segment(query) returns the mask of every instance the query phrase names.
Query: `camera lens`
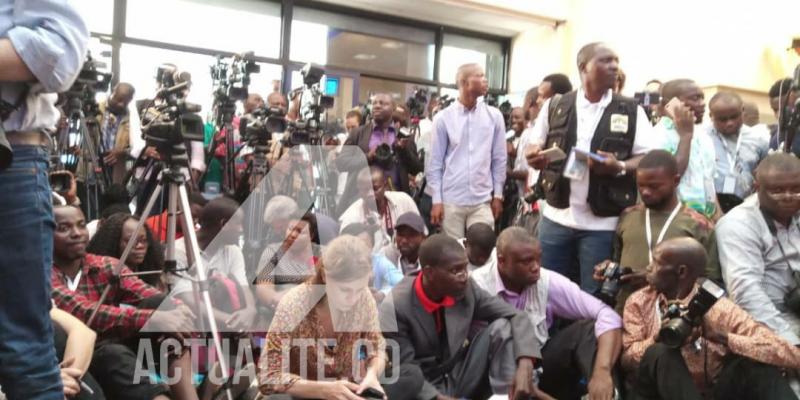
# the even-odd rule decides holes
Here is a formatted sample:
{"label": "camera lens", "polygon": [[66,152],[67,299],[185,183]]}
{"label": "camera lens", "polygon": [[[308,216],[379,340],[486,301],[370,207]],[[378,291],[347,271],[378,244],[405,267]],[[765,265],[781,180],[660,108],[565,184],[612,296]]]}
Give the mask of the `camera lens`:
{"label": "camera lens", "polygon": [[659,332],[659,341],[672,348],[678,348],[682,346],[686,339],[690,336],[692,327],[687,321],[682,318],[675,318],[666,322]]}

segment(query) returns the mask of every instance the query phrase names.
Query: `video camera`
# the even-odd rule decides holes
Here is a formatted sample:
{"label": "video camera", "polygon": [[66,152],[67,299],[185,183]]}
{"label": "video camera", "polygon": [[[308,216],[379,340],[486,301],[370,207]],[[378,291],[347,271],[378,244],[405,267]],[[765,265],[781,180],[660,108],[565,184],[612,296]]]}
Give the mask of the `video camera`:
{"label": "video camera", "polygon": [[271,141],[274,133],[286,132],[287,127],[286,113],[279,107],[264,107],[259,108],[248,114],[243,115],[240,120],[239,130],[246,142],[253,144],[268,145]]}
{"label": "video camera", "polygon": [[414,92],[411,97],[409,97],[406,103],[407,107],[408,107],[412,123],[413,125],[416,120],[416,124],[425,116],[426,107],[428,103],[428,90],[425,88],[417,88]]}
{"label": "video camera", "polygon": [[110,89],[110,85],[112,77],[112,73],[101,72],[100,69],[108,68],[106,64],[102,62],[94,60],[90,54],[87,54],[86,60],[73,84],[64,94],[66,101],[66,108],[65,110],[68,114],[72,112],[83,111],[86,116],[98,115],[98,106],[94,96],[99,92],[106,92]]}
{"label": "video camera", "polygon": [[249,94],[249,85],[251,81],[250,74],[260,72],[260,67],[253,59],[253,52],[248,52],[240,55],[236,55],[228,59],[218,55],[215,64],[210,67],[213,84],[214,108],[216,112],[218,125],[232,122],[236,110],[235,101],[245,101]]}
{"label": "video camera", "polygon": [[499,103],[499,96],[491,94],[487,94],[485,98],[485,102],[490,106],[498,108],[502,115],[505,123],[505,127],[510,127],[511,123],[511,115],[513,108],[510,102],[507,100],[502,103]]}
{"label": "video camera", "polygon": [[323,113],[334,105],[334,98],[330,96],[324,95],[320,88],[320,82],[325,73],[324,69],[317,65],[309,63],[300,71],[303,78],[304,86],[292,92],[296,94],[299,93],[300,97],[300,108],[297,121],[293,121],[288,124],[287,133],[284,138],[284,143],[289,146],[293,146],[303,144],[321,144],[323,131],[321,121],[321,117]]}
{"label": "video camera", "polygon": [[783,141],[783,151],[787,153],[792,152],[792,148],[800,126],[800,64],[798,64],[795,69],[790,90],[796,92],[796,99],[794,104],[785,104],[781,113],[779,123],[781,128],[780,131],[784,133],[778,138],[779,146]]}
{"label": "video camera", "polygon": [[693,328],[700,325],[704,316],[708,311],[719,299],[725,295],[725,291],[712,281],[707,279],[700,286],[697,292],[690,301],[688,305],[685,309],[678,304],[674,304],[670,305],[666,313],[668,321],[663,324],[659,331],[659,341],[672,348],[680,348],[691,334]]}
{"label": "video camera", "polygon": [[157,146],[160,150],[167,150],[187,140],[192,141],[204,141],[204,128],[203,119],[197,114],[202,110],[200,105],[188,102],[184,99],[191,84],[190,75],[185,72],[181,72],[171,65],[161,65],[156,74],[160,88],[149,108],[145,109],[142,118],[142,133],[149,146]]}
{"label": "video camera", "polygon": [[439,103],[438,110],[440,111],[446,108],[452,104],[456,99],[456,98],[448,96],[450,95],[445,94],[446,95],[442,95],[439,99]]}

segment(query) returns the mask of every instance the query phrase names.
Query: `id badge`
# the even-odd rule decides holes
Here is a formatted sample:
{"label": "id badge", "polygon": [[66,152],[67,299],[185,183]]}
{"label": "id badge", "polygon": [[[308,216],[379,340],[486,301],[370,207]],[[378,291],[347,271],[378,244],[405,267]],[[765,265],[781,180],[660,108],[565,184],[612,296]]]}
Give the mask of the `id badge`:
{"label": "id badge", "polygon": [[736,182],[736,178],[733,176],[728,175],[724,179],[723,184],[722,193],[727,194],[735,194]]}
{"label": "id badge", "polygon": [[589,169],[588,164],[585,158],[581,157],[580,159],[576,155],[576,153],[573,148],[570,153],[563,173],[563,176],[573,180],[579,181],[585,178],[587,174]]}

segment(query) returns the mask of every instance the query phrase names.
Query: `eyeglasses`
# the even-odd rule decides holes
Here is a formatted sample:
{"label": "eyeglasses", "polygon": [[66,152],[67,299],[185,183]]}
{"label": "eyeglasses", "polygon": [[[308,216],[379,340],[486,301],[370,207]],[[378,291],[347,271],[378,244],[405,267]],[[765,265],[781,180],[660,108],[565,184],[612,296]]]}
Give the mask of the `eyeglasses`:
{"label": "eyeglasses", "polygon": [[788,190],[767,190],[766,193],[771,199],[778,201],[783,201],[800,200],[800,189],[792,189]]}

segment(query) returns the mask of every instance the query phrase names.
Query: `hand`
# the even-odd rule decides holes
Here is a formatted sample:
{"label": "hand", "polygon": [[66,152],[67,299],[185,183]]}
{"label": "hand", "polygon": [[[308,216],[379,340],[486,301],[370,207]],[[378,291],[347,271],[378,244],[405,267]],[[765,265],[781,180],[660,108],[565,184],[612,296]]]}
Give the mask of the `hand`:
{"label": "hand", "polygon": [[161,158],[160,154],[158,152],[154,146],[148,146],[150,147],[146,147],[144,151],[145,153],[146,158],[150,158],[156,160],[160,160]]}
{"label": "hand", "polygon": [[525,152],[525,156],[529,166],[535,169],[540,170],[546,168],[549,163],[549,159],[539,153],[541,153],[541,148],[539,145],[531,144],[526,147]]}
{"label": "hand", "polygon": [[601,282],[605,281],[604,275],[605,271],[613,261],[606,259],[594,267],[592,279],[596,281]]}
{"label": "hand", "polygon": [[237,331],[242,332],[251,327],[256,315],[255,309],[252,307],[246,307],[232,313],[231,317],[226,321],[226,324],[229,329]]}
{"label": "hand", "polygon": [[491,207],[492,213],[496,221],[502,214],[503,208],[503,199],[493,198],[491,202]]}
{"label": "hand", "polygon": [[523,358],[518,361],[517,368],[512,382],[509,399],[512,400],[526,400],[531,398],[534,392],[533,383],[533,373],[534,375],[533,361],[528,358]]}
{"label": "hand", "polygon": [[443,204],[438,203],[432,205],[431,211],[430,216],[431,214],[431,225],[439,225],[443,222],[444,212]]}
{"label": "hand", "polygon": [[622,166],[613,153],[601,151],[597,151],[597,154],[605,157],[605,161],[601,162],[595,161],[591,157],[587,157],[588,164],[589,168],[599,175],[614,176],[618,174],[622,171]]}
{"label": "hand", "polygon": [[367,159],[368,163],[372,163],[374,161],[376,154],[376,149],[374,149],[368,152]]}
{"label": "hand", "polygon": [[107,166],[112,166],[116,164],[118,160],[116,152],[113,150],[107,153],[103,158],[104,164]]}
{"label": "hand", "polygon": [[672,118],[679,136],[691,136],[693,133],[695,118],[694,112],[682,103],[678,102],[672,109],[672,114],[670,117]]}
{"label": "hand", "polygon": [[150,322],[157,332],[175,333],[188,332],[194,331],[194,323],[195,316],[189,308],[185,305],[180,305],[171,311],[156,311],[151,315]]}
{"label": "hand", "polygon": [[590,400],[612,400],[614,393],[614,384],[610,372],[606,370],[595,370],[593,373],[588,385],[588,394]]}
{"label": "hand", "polygon": [[356,394],[360,395],[362,392],[368,388],[372,388],[384,393],[383,399],[387,400],[387,397],[377,377],[373,371],[369,370],[366,375],[362,381],[359,385],[357,391],[356,389]]}
{"label": "hand", "polygon": [[72,366],[74,363],[74,357],[69,359],[65,360],[59,365],[60,369],[60,373],[63,385],[63,390],[65,397],[73,397],[80,393],[80,379],[83,374],[81,370]]}
{"label": "hand", "polygon": [[325,386],[320,394],[323,399],[328,400],[363,400],[354,393],[359,389],[359,386],[354,383],[348,381],[340,380],[341,381],[325,382]]}

